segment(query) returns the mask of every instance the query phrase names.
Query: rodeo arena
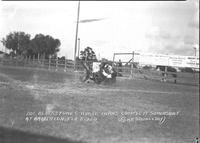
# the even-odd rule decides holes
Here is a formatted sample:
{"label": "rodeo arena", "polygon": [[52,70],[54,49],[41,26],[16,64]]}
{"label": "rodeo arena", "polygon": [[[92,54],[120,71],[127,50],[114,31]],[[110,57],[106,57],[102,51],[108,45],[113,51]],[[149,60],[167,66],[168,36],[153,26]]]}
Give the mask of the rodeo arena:
{"label": "rodeo arena", "polygon": [[[76,24],[75,47],[69,46],[63,46],[64,50],[72,50],[74,54],[70,54],[62,57],[58,54],[63,54],[59,48],[62,42],[48,35],[38,34],[30,41],[30,35],[20,32],[12,32],[0,41],[0,143],[199,143],[199,46],[198,42],[192,42],[196,45],[194,54],[192,45],[188,55],[194,56],[184,56],[180,54],[162,54],[165,52],[142,52],[134,47],[126,48],[123,52],[121,45],[116,44],[121,50],[111,45],[109,50],[110,58],[106,58],[103,52],[97,51],[98,46],[96,47],[90,43],[83,46],[78,43],[79,36],[78,31],[80,5],[79,0],[77,21],[74,23],[73,15],[76,11],[65,11],[70,15],[64,15],[72,19],[68,19],[69,25],[69,30],[70,40],[72,33],[70,26]],[[132,7],[129,9],[124,6],[120,14],[115,14],[113,19],[105,18],[82,20],[82,23],[102,21],[105,19],[105,25],[114,19],[113,23],[111,22],[110,26],[116,22],[127,20],[131,24],[136,23],[140,16],[139,7],[137,10],[139,16],[136,15],[136,20],[131,20],[127,18],[121,19],[117,16],[123,16],[123,10],[133,16]],[[53,25],[52,29],[58,33],[65,31],[54,23],[46,22],[46,16],[40,21],[45,21],[44,28]],[[64,14],[64,12],[58,14],[59,9],[53,5],[52,11],[57,11],[51,15],[50,11],[46,11],[40,16],[48,14],[52,16]],[[122,33],[129,30],[124,27],[124,23],[128,25],[125,21],[121,25],[110,30],[111,36],[112,37],[117,28],[124,28]],[[87,34],[92,36],[86,40],[90,41],[94,33],[91,27],[85,28]],[[131,31],[125,40],[131,43],[135,39],[130,40]],[[35,8],[28,17],[35,14],[35,11],[43,9]],[[159,12],[165,6],[156,5]],[[113,8],[108,5],[108,11],[112,14]],[[9,13],[14,6],[9,9],[0,11]],[[21,8],[25,11],[18,12],[25,14],[30,10]],[[6,23],[2,29],[10,28]],[[27,22],[25,16],[22,16],[23,22]],[[125,36],[119,33],[120,40]],[[12,24],[11,18],[15,16],[10,16],[9,24]],[[58,26],[62,31],[54,30]],[[139,20],[137,25],[134,30],[141,24]],[[129,47],[129,43],[121,42],[127,44],[125,47]],[[97,58],[98,54],[101,54],[101,58]],[[56,24],[65,23],[56,21]],[[7,15],[2,14],[6,20]],[[29,24],[35,26],[37,19],[33,24]],[[14,9],[16,14],[19,9]],[[20,36],[25,38],[20,41]],[[101,38],[97,39],[102,44]],[[163,13],[167,13],[167,7]],[[179,19],[173,16],[173,20]],[[165,23],[171,20],[165,19]],[[35,19],[40,18],[36,12],[37,16]],[[178,11],[178,14],[185,15]],[[62,17],[59,20],[67,19]],[[117,40],[118,36],[113,38]],[[183,9],[188,5],[184,5]],[[95,33],[99,36],[99,32]]]}
{"label": "rodeo arena", "polygon": [[[84,61],[75,61],[67,59],[62,60],[58,58],[54,59],[30,58],[11,58],[1,51],[0,66],[0,96],[1,108],[0,121],[1,125],[0,136],[0,142],[5,143],[15,142],[18,143],[29,142],[33,143],[54,142],[58,143],[79,142],[93,143],[106,142],[129,142],[136,141],[136,143],[147,142],[187,143],[196,141],[198,138],[198,125],[199,84],[199,57],[195,56],[180,56],[132,52],[128,53],[113,53],[113,61],[104,60],[92,62],[86,55]],[[131,58],[127,61],[122,61],[123,56]]]}

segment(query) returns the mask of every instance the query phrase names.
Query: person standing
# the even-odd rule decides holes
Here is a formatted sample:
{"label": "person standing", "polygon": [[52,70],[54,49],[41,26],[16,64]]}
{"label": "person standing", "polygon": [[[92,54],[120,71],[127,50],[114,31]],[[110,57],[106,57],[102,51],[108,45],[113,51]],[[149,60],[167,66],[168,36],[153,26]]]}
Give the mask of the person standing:
{"label": "person standing", "polygon": [[118,66],[119,67],[118,72],[122,72],[122,64],[121,59],[119,59]]}

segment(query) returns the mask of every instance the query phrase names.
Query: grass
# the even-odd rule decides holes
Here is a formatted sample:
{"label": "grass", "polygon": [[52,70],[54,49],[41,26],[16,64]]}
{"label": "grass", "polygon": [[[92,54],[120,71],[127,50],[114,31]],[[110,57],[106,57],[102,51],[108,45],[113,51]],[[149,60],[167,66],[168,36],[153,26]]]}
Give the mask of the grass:
{"label": "grass", "polygon": [[[21,68],[12,68],[1,66],[0,71],[0,125],[3,127],[16,129],[44,135],[52,136],[64,139],[67,138],[80,141],[102,143],[123,143],[127,142],[144,143],[185,143],[192,142],[199,134],[199,127],[198,123],[199,119],[199,87],[183,84],[163,83],[158,81],[117,78],[117,84],[111,85],[96,85],[92,83],[84,84],[80,82],[78,73],[65,73]],[[45,121],[41,122],[31,120],[27,122],[25,119],[27,112],[34,112],[33,118],[40,112],[44,113],[48,111],[54,113],[58,112],[63,114],[53,117],[72,117],[71,120],[59,121]],[[180,112],[176,115],[169,116],[165,115],[165,120],[162,124],[155,120],[141,121],[136,121],[135,117],[150,118],[160,118],[164,117],[159,115],[154,116],[150,114],[152,112]],[[149,113],[146,115],[121,115],[124,113]],[[120,121],[121,117],[127,117],[125,122]],[[77,120],[72,120],[77,116]],[[69,116],[67,113],[73,113]],[[130,121],[131,117],[135,119]]]}

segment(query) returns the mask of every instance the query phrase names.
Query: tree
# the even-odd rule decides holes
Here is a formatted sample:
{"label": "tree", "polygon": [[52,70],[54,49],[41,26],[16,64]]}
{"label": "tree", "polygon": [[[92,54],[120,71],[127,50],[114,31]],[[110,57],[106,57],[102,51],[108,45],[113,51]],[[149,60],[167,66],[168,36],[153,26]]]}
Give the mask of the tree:
{"label": "tree", "polygon": [[89,61],[97,61],[96,55],[94,51],[91,49],[93,48],[87,47],[83,50],[85,51],[81,51],[80,54],[80,59],[84,61],[86,60]]}
{"label": "tree", "polygon": [[48,58],[50,56],[55,56],[53,57],[57,56],[57,52],[59,52],[59,47],[61,44],[59,39],[55,39],[52,37],[48,35],[46,36],[42,34],[37,34],[31,41],[29,50],[29,54],[34,54],[32,55],[39,56],[44,55],[45,58]]}
{"label": "tree", "polygon": [[3,38],[2,41],[3,45],[8,49],[13,50],[11,51],[17,55],[21,55],[25,56],[27,54],[29,45],[30,43],[30,37],[31,37],[30,35],[23,32],[12,32],[14,33],[10,33],[5,37],[7,38]]}
{"label": "tree", "polygon": [[61,56],[63,57],[58,57],[59,60],[65,60],[66,59],[65,56]]}
{"label": "tree", "polygon": [[5,38],[4,37],[1,41],[6,48],[11,50],[12,54],[10,55],[15,56],[19,56],[17,55],[24,56],[29,56],[33,57],[34,56],[40,58],[38,57],[44,56],[42,57],[47,58],[51,55],[53,57],[57,57],[57,52],[59,52],[59,47],[61,44],[60,40],[58,39],[54,39],[52,36],[40,34],[35,35],[35,36],[31,41],[30,38],[31,37],[30,35],[23,32],[11,32],[13,33],[9,33]]}

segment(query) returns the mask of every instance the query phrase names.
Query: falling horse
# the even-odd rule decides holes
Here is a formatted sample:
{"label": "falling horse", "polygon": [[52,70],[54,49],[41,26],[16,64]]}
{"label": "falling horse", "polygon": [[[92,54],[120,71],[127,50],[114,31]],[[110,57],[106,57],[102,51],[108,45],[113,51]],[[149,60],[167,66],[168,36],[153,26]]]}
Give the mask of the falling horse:
{"label": "falling horse", "polygon": [[94,81],[97,84],[99,84],[103,82],[106,83],[114,83],[116,80],[117,73],[114,68],[113,68],[111,63],[107,62],[93,62],[93,64],[90,64],[86,62],[82,62],[82,64],[86,72],[84,78],[81,80],[84,82],[88,81],[89,79]]}

